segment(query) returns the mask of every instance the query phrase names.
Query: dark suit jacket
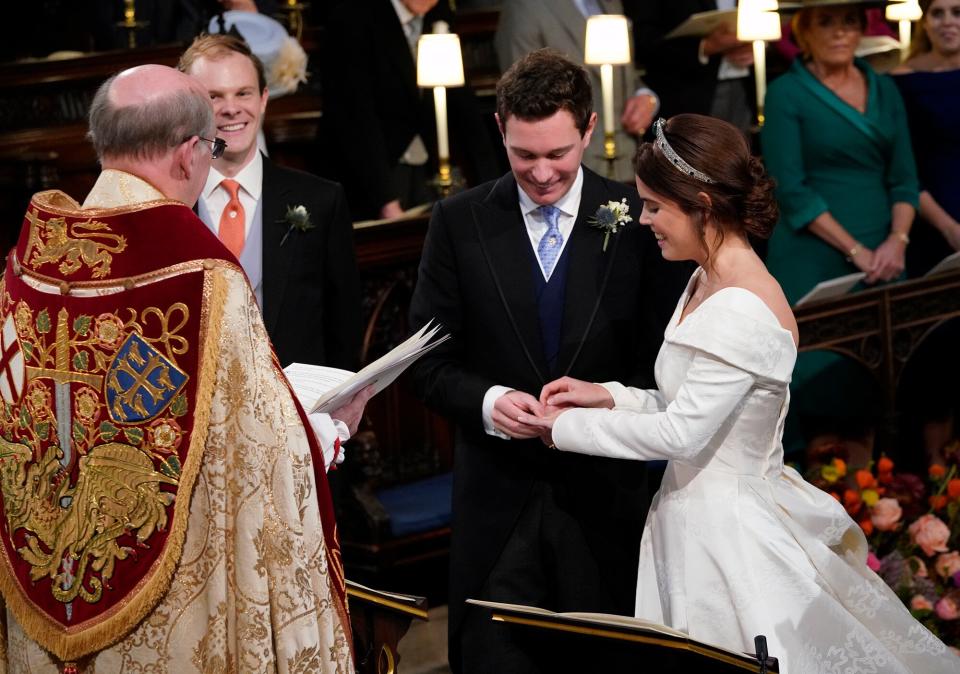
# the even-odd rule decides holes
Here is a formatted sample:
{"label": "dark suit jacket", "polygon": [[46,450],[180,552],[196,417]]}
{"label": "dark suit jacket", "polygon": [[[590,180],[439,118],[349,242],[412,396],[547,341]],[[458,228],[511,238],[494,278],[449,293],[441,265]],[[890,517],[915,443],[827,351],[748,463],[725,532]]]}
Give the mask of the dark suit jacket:
{"label": "dark suit jacket", "polygon": [[[342,189],[339,184],[300,171],[280,167],[264,156],[262,201],[263,239],[263,314],[266,327],[281,364],[300,362],[356,369],[359,358],[361,323],[360,289],[352,233],[352,224]],[[313,228],[306,231],[293,230],[280,245],[289,228],[284,222],[287,206],[304,205],[310,214]]]}
{"label": "dark suit jacket", "polygon": [[[512,174],[444,200],[434,207],[411,306],[411,327],[418,327],[434,316],[454,338],[412,366],[412,385],[427,404],[456,422],[450,622],[451,644],[456,644],[466,598],[477,595],[499,555],[536,480],[550,480],[564,507],[581,522],[592,551],[609,577],[601,579],[620,603],[602,610],[633,614],[640,534],[647,506],[644,464],[547,450],[539,440],[506,441],[484,434],[481,413],[483,396],[492,385],[504,385],[538,396],[543,384],[563,374],[592,381],[614,380],[652,387],[652,367],[668,320],[690,270],[688,266],[664,263],[650,229],[637,223],[641,208],[636,191],[585,169],[581,206],[565,255],[570,255],[558,371],[549,373],[542,350],[534,287],[533,253],[519,206],[517,184]],[[586,222],[601,204],[626,197],[634,221],[610,239],[607,251],[602,251],[604,234]]]}
{"label": "dark suit jacket", "polygon": [[[711,57],[706,65],[700,62],[698,52],[700,37],[685,37],[663,40],[664,36],[682,23],[692,14],[717,9],[716,0],[623,0],[624,11],[632,20],[635,50],[635,59],[640,67],[645,68],[644,81],[659,95],[661,102],[660,116],[668,118],[681,113],[709,114],[717,83],[717,76],[722,58],[719,54]],[[742,85],[749,86],[750,78],[745,78]]]}
{"label": "dark suit jacket", "polygon": [[[347,0],[334,7],[329,13],[324,39],[322,69],[324,104],[321,137],[322,173],[343,182],[353,214],[359,219],[377,217],[381,206],[399,196],[393,182],[392,171],[414,137],[420,135],[431,157],[430,167],[435,167],[436,135],[433,96],[431,90],[417,88],[416,66],[403,29],[390,0]],[[462,158],[467,177],[476,183],[494,178],[499,173],[490,135],[482,124],[473,94],[467,87],[447,88],[448,117],[451,153],[454,159]],[[424,32],[429,32],[434,21],[453,20],[445,2],[441,2],[423,18]]]}

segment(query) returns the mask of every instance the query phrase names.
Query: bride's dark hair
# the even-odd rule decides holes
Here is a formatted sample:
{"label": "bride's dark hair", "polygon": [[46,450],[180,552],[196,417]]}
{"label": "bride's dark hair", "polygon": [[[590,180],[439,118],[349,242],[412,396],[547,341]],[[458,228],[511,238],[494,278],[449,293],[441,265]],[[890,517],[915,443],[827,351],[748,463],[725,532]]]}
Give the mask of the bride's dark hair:
{"label": "bride's dark hair", "polygon": [[[736,127],[720,119],[694,114],[680,114],[669,119],[663,126],[664,138],[681,159],[714,181],[709,184],[676,168],[653,142],[643,143],[638,149],[635,160],[636,176],[652,191],[676,203],[685,214],[692,216],[704,244],[704,225],[708,218],[715,223],[721,235],[734,232],[765,239],[769,237],[778,219],[778,208],[774,193],[774,183],[767,174],[760,160],[752,155],[745,137]],[[700,197],[701,192],[709,196],[710,206]]]}

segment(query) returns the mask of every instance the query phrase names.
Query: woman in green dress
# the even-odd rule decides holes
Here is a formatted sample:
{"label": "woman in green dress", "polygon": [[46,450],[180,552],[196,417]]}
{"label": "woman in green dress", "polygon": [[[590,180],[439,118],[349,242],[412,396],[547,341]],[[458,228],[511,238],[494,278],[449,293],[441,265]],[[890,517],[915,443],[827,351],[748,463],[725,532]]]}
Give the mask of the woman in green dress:
{"label": "woman in green dress", "polygon": [[[859,271],[866,272],[866,284],[895,280],[902,275],[910,229],[918,202],[918,184],[903,102],[895,84],[886,76],[879,75],[854,55],[866,22],[862,3],[808,0],[793,21],[794,35],[803,53],[787,73],[771,83],[766,99],[767,118],[761,137],[764,158],[770,174],[775,178],[781,217],[769,243],[767,265],[793,304],[819,282]],[[867,421],[873,406],[865,382],[866,373],[830,353],[802,353],[794,374],[792,424],[802,423],[807,436],[836,429],[836,419]]]}

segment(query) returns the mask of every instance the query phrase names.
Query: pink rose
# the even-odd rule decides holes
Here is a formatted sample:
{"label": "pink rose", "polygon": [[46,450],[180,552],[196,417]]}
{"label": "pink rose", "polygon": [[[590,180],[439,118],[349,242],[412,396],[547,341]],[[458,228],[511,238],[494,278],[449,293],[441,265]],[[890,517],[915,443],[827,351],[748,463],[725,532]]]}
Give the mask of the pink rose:
{"label": "pink rose", "polygon": [[937,601],[934,609],[938,617],[944,620],[954,620],[960,617],[960,607],[953,598],[949,596],[946,596]]}
{"label": "pink rose", "polygon": [[891,531],[897,528],[902,516],[902,510],[898,501],[893,498],[880,498],[871,509],[871,520],[877,530],[882,531]]}
{"label": "pink rose", "polygon": [[880,561],[872,551],[868,553],[866,562],[868,567],[874,572],[878,572],[881,567]]}
{"label": "pink rose", "polygon": [[960,570],[960,552],[954,551],[945,553],[939,555],[935,563],[935,568],[938,574],[943,578],[948,578],[952,576]]}
{"label": "pink rose", "polygon": [[948,552],[946,544],[950,536],[950,530],[944,522],[932,514],[925,514],[912,523],[908,529],[909,534],[912,542],[920,547],[927,556],[932,556],[936,552]]}
{"label": "pink rose", "polygon": [[910,609],[914,611],[933,610],[933,605],[927,598],[920,594],[916,594],[910,601]]}

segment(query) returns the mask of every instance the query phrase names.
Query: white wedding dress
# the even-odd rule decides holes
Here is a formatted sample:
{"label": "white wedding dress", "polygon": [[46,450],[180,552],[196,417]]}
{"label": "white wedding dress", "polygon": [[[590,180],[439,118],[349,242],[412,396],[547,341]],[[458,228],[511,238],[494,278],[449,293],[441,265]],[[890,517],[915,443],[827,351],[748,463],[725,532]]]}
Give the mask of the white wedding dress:
{"label": "white wedding dress", "polygon": [[615,383],[603,384],[613,395],[616,409],[575,409],[559,415],[553,430],[554,443],[561,449],[609,457],[670,460],[660,489],[649,512],[641,544],[636,616],[685,631],[696,639],[739,651],[754,652],[754,635],[766,635],[769,654],[779,659],[781,674],[959,673],[960,659],[912,616],[894,593],[866,565],[867,543],[860,529],[835,499],[804,481],[794,469],[784,466],[781,435],[789,399],[788,385],[797,353],[793,339],[759,297],[742,288],[725,288],[712,295],[680,322],[680,316],[700,270],[696,271],[667,328],[655,369],[659,391],[634,390]]}

